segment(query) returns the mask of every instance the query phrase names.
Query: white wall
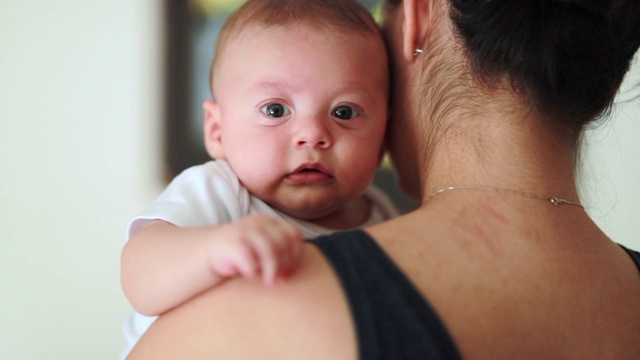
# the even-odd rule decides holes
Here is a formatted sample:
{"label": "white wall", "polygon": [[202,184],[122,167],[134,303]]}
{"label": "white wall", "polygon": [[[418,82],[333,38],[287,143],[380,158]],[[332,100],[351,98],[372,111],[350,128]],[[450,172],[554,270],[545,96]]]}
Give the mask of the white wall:
{"label": "white wall", "polygon": [[640,53],[638,53],[630,73],[624,82],[611,118],[593,129],[586,132],[584,164],[582,168],[581,187],[583,191],[583,202],[591,216],[612,239],[640,251]]}
{"label": "white wall", "polygon": [[161,188],[160,139],[161,31],[160,0],[133,0],[90,1],[80,0],[43,1],[0,1],[0,160],[0,359],[116,359],[122,345],[121,324],[128,307],[119,285],[119,253],[124,240],[124,229],[128,218]]}
{"label": "white wall", "polygon": [[[121,322],[129,308],[119,288],[119,257],[126,221],[161,189],[161,45],[160,2],[153,0],[114,0],[101,2],[78,0],[44,1],[0,1],[0,183],[0,359],[115,359],[121,347]],[[640,248],[640,117],[637,104],[619,109],[618,120],[590,135],[589,163],[585,183],[589,189],[587,205],[602,226],[618,241]]]}

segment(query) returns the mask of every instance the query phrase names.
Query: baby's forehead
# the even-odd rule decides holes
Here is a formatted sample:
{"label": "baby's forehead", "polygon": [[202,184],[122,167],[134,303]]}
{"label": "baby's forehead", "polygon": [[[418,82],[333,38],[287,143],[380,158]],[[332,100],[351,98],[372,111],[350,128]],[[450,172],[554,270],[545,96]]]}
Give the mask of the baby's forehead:
{"label": "baby's forehead", "polygon": [[334,53],[338,56],[344,56],[345,52],[352,52],[357,48],[361,48],[365,44],[367,56],[376,51],[381,57],[386,57],[386,51],[384,47],[384,41],[374,33],[362,32],[341,29],[333,27],[321,27],[301,21],[284,24],[265,24],[260,22],[248,23],[228,34],[225,43],[218,46],[216,57],[221,58],[226,57],[230,51],[234,53],[240,52],[243,56],[254,57],[259,60],[260,54],[256,53],[256,47],[262,47],[264,41],[274,44],[272,50],[277,51],[287,51],[298,53],[305,50],[292,47],[294,43],[300,45],[300,38],[304,39],[303,45],[310,44]]}
{"label": "baby's forehead", "polygon": [[261,55],[258,51],[258,47],[264,56],[264,51],[272,52],[287,52],[292,56],[305,57],[305,53],[314,52],[319,49],[336,54],[336,58],[348,55],[355,56],[363,52],[363,47],[366,48],[362,56],[369,56],[374,52],[379,51],[381,56],[386,56],[383,41],[374,34],[342,30],[328,27],[320,27],[302,22],[298,23],[289,23],[285,25],[277,25],[258,23],[248,24],[237,30],[227,38],[226,44],[218,49],[219,57],[225,57],[230,53],[238,54],[248,57],[253,57],[256,62],[260,60]]}
{"label": "baby's forehead", "polygon": [[[264,68],[264,64],[277,58],[279,63],[288,63],[295,64],[296,69],[301,62],[309,68],[316,66],[314,60],[319,53],[332,54],[334,60],[330,68],[323,71],[332,71],[349,67],[353,64],[354,58],[359,58],[359,68],[363,67],[382,74],[388,70],[386,62],[387,54],[382,36],[373,31],[361,31],[333,26],[322,26],[302,20],[300,21],[289,21],[283,24],[276,24],[266,23],[262,21],[244,22],[242,26],[236,26],[227,33],[224,44],[219,44],[216,54],[211,74],[212,87],[216,87],[217,80],[222,76],[228,78],[229,74],[238,74],[240,63],[244,66],[249,62],[253,62],[252,66]],[[327,59],[320,54],[320,58]],[[350,57],[348,62],[345,57]]]}

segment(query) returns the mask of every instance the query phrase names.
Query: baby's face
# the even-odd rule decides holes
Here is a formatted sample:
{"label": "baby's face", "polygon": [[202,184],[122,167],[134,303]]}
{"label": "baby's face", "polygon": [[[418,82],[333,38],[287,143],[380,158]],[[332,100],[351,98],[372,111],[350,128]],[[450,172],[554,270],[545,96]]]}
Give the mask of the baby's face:
{"label": "baby's face", "polygon": [[388,79],[386,54],[382,40],[372,35],[321,32],[305,26],[283,27],[261,27],[253,25],[245,28],[229,42],[219,61],[214,78],[215,99],[219,108],[220,141],[226,158],[242,183],[254,194],[273,206],[291,215],[310,220],[321,218],[340,208],[343,204],[360,196],[371,182],[379,163],[387,116]]}

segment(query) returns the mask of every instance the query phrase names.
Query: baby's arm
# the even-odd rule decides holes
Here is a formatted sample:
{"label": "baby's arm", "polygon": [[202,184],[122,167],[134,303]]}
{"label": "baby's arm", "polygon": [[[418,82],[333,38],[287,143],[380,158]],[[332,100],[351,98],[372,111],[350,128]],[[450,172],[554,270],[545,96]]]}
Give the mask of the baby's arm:
{"label": "baby's arm", "polygon": [[121,282],[125,294],[136,310],[147,315],[158,315],[180,304],[205,290],[217,285],[227,278],[238,275],[250,278],[260,275],[265,284],[271,285],[279,278],[287,275],[297,267],[301,254],[302,234],[298,228],[282,220],[263,215],[251,215],[232,223],[212,226],[192,228],[181,228],[163,221],[154,221],[129,240],[123,249],[121,261]]}

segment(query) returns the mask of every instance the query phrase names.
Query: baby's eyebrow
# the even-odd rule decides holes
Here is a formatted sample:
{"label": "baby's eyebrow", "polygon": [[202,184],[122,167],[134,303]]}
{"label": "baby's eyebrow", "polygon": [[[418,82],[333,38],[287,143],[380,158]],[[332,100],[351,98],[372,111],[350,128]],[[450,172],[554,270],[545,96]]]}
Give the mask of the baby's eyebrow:
{"label": "baby's eyebrow", "polygon": [[[298,83],[294,79],[264,78],[257,81],[248,88],[248,92],[273,91],[286,95],[299,94],[308,91],[303,84]],[[366,101],[363,99],[371,99],[375,98],[375,88],[369,87],[357,82],[348,82],[342,84],[325,95],[334,97],[343,96],[356,96],[362,101]]]}
{"label": "baby's eyebrow", "polygon": [[298,86],[293,83],[280,80],[274,80],[268,79],[266,80],[258,81],[250,87],[250,90],[271,89],[286,89],[290,91],[297,91],[299,90]]}

